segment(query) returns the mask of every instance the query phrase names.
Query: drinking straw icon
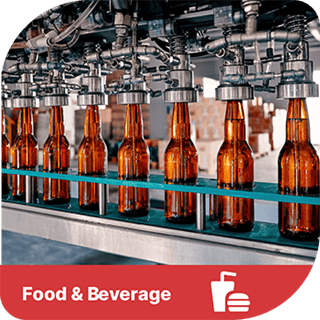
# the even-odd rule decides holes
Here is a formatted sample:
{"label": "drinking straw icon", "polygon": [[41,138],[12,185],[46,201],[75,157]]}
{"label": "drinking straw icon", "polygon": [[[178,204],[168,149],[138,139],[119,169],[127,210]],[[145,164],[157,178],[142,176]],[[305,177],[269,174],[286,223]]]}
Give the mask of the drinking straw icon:
{"label": "drinking straw icon", "polygon": [[229,276],[236,277],[237,274],[233,272],[222,271],[220,274],[220,281],[212,281],[211,284],[212,297],[213,301],[213,306],[214,312],[225,312],[226,310],[226,297],[229,292],[234,291],[235,283],[234,281],[225,281],[225,276]]}

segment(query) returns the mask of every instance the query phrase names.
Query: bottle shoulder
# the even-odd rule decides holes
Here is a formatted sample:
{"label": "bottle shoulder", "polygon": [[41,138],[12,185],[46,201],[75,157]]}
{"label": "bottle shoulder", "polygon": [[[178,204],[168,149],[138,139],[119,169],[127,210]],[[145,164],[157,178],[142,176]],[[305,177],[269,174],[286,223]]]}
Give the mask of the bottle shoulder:
{"label": "bottle shoulder", "polygon": [[245,139],[240,141],[236,144],[232,142],[225,140],[221,146],[218,153],[218,157],[226,156],[231,157],[235,155],[236,154],[238,158],[240,156],[253,159],[253,152],[250,146]]}
{"label": "bottle shoulder", "polygon": [[91,146],[107,148],[105,141],[103,140],[101,136],[84,136],[80,144],[79,148],[84,146],[87,147],[93,147]]}
{"label": "bottle shoulder", "polygon": [[61,135],[63,136],[60,136],[60,142],[58,136],[49,136],[46,141],[44,145],[44,148],[49,148],[58,146],[59,143],[60,145],[60,147],[65,149],[69,149],[70,148],[70,144],[66,136],[65,135]]}
{"label": "bottle shoulder", "polygon": [[137,139],[133,141],[133,139],[124,139],[121,144],[119,148],[119,152],[129,150],[133,150],[134,146],[136,150],[137,151],[149,153],[149,149],[147,144],[143,138],[141,139]]}
{"label": "bottle shoulder", "polygon": [[2,148],[10,147],[10,143],[9,140],[5,134],[2,134]]}
{"label": "bottle shoulder", "polygon": [[319,166],[319,158],[315,149],[311,143],[309,142],[299,143],[295,143],[291,141],[286,141],[286,142],[281,150],[279,154],[279,162],[281,162],[286,161],[284,162],[296,161],[297,156],[298,156],[300,161],[317,163]]}
{"label": "bottle shoulder", "polygon": [[169,153],[171,152],[173,153],[180,152],[181,148],[181,144],[182,145],[183,151],[187,153],[191,153],[198,154],[197,149],[191,139],[180,140],[172,139],[171,139],[166,148],[166,149],[165,153]]}
{"label": "bottle shoulder", "polygon": [[33,134],[22,134],[16,137],[14,142],[12,146],[13,148],[20,147],[25,147],[28,142],[28,147],[31,147],[38,148],[38,144],[37,140]]}
{"label": "bottle shoulder", "polygon": [[107,147],[105,143],[102,139],[93,139],[86,137],[85,136],[79,146],[78,153],[79,154],[87,155],[95,153],[97,155],[95,156],[107,157],[108,155],[108,151]]}

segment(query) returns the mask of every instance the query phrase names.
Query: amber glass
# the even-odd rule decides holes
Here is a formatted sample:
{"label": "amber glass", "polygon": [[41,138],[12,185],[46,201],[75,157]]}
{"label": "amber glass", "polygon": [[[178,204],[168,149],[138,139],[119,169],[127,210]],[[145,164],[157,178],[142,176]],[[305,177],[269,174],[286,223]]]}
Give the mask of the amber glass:
{"label": "amber glass", "polygon": [[[226,189],[237,189],[252,188],[254,179],[254,162],[252,150],[246,141],[245,126],[245,119],[242,101],[228,101],[225,120],[225,139],[219,151],[217,161],[218,169],[217,173],[218,177],[218,187]],[[233,231],[249,231],[253,228],[254,220],[254,201],[250,199],[239,198],[227,196],[216,196],[217,202],[215,206],[217,211],[218,223],[221,228]]]}
{"label": "amber glass", "polygon": [[[86,109],[84,127],[84,137],[79,147],[78,154],[78,166],[79,174],[84,175],[103,175],[107,173],[108,169],[108,154],[107,147],[101,136],[100,115],[98,106],[94,105],[88,105]],[[99,187],[97,183],[79,182],[79,205],[82,209],[93,210],[98,210],[99,206],[99,195],[98,191]]]}
{"label": "amber glass", "polygon": [[[7,168],[7,164],[9,163],[9,159],[10,145],[9,141],[5,133],[5,123],[4,112],[2,108],[2,111],[2,159],[2,168]],[[2,194],[8,194],[10,191],[9,175],[7,174],[3,174],[1,175],[2,181]]]}
{"label": "amber glass", "polygon": [[[118,156],[118,171],[119,179],[144,180],[149,177],[150,159],[148,147],[144,139],[143,132],[143,124],[141,108],[139,104],[129,104],[127,107],[126,113],[124,139],[119,149]],[[119,186],[119,195],[118,210],[122,215],[131,216],[143,216],[148,214],[149,210],[149,190],[144,188],[130,187]]]}
{"label": "amber glass", "polygon": [[[11,155],[12,159],[12,165],[13,169],[30,169],[35,168],[37,164],[38,154],[38,144],[36,139],[33,133],[33,123],[32,108],[20,108],[19,116],[18,121],[18,129],[17,135],[13,144],[10,150]],[[19,199],[25,199],[25,176],[17,175],[12,175],[12,194],[14,198]],[[37,179],[33,178],[34,180],[35,192],[37,192]]]}
{"label": "amber glass", "polygon": [[[45,172],[60,173],[67,173],[70,163],[70,145],[64,133],[63,108],[60,106],[52,106],[50,111],[49,130],[49,135],[43,147],[43,169]],[[69,187],[69,181],[49,178],[44,178],[43,185],[43,202],[56,204],[69,202],[70,198]]]}
{"label": "amber glass", "polygon": [[[175,103],[173,111],[171,133],[171,139],[165,151],[165,183],[196,183],[198,176],[198,156],[196,148],[191,140],[190,131],[190,117],[188,105],[187,103]],[[196,194],[192,193],[187,193],[172,191],[165,191],[165,218],[169,221],[175,223],[194,223],[196,218]]]}
{"label": "amber glass", "polygon": [[215,196],[210,196],[209,209],[210,216],[210,220],[217,220],[218,218],[218,196],[214,195]]}
{"label": "amber glass", "polygon": [[[289,102],[286,126],[286,141],[279,155],[278,164],[278,182],[279,190],[284,194],[298,195],[315,194],[319,194],[319,159],[314,148],[310,142],[310,129],[307,108],[305,99],[291,99]],[[279,229],[282,236],[304,240],[316,240],[319,236],[319,206],[303,204],[287,203],[279,203]]]}

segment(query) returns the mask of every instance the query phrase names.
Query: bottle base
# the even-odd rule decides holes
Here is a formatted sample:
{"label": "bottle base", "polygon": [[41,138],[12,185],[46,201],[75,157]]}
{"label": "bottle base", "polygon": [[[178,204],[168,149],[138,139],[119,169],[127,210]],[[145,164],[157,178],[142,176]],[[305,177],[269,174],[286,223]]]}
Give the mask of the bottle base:
{"label": "bottle base", "polygon": [[59,198],[61,199],[47,199],[43,201],[47,204],[65,204],[70,202],[70,198],[66,199],[65,199]]}
{"label": "bottle base", "polygon": [[141,209],[143,210],[131,210],[119,211],[120,214],[127,217],[140,217],[147,216],[149,214],[149,210]]}
{"label": "bottle base", "polygon": [[99,204],[82,204],[84,205],[79,205],[80,208],[84,210],[95,211],[99,210]]}
{"label": "bottle base", "polygon": [[301,232],[288,230],[286,231],[280,231],[280,235],[286,238],[294,240],[307,241],[314,241],[318,240],[319,236],[319,232]]}
{"label": "bottle base", "polygon": [[12,196],[15,200],[24,201],[25,201],[25,193],[21,194],[12,194]]}
{"label": "bottle base", "polygon": [[10,193],[10,187],[8,186],[2,186],[2,195],[6,195]]}
{"label": "bottle base", "polygon": [[178,224],[194,224],[196,221],[196,217],[194,216],[189,216],[185,217],[181,216],[183,217],[166,217],[166,220],[171,223]]}
{"label": "bottle base", "polygon": [[253,228],[253,224],[236,224],[238,225],[223,223],[225,224],[219,224],[219,228],[220,228],[227,231],[238,232],[250,232]]}

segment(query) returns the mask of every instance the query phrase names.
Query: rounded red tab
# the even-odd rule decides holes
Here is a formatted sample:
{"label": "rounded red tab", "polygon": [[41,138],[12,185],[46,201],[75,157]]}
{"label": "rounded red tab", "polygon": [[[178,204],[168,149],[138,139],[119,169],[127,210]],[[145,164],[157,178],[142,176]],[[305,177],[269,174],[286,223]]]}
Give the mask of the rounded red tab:
{"label": "rounded red tab", "polygon": [[241,319],[253,317],[267,312],[279,306],[293,294],[299,288],[310,272],[312,266],[1,266],[1,299],[4,306],[10,314],[21,319],[166,319],[169,313],[171,319]]}

